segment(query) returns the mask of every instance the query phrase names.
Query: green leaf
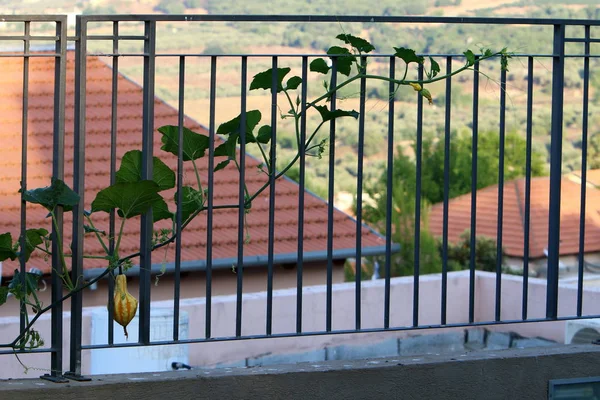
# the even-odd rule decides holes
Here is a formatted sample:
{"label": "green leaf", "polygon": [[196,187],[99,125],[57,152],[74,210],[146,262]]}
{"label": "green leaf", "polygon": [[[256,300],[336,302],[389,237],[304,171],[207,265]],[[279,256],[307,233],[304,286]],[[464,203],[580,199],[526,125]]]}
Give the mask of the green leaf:
{"label": "green leaf", "polygon": [[[19,270],[15,269],[14,275],[8,287],[9,291],[14,294],[16,298],[20,299],[24,298],[23,294],[25,294],[22,289],[21,282],[21,275]],[[33,292],[38,290],[38,282],[41,277],[42,276],[34,273],[26,272],[25,276],[26,295],[29,296]]]}
{"label": "green leaf", "polygon": [[407,64],[412,63],[410,62],[415,62],[419,64],[423,64],[424,60],[425,59],[421,56],[417,56],[414,50],[405,48],[403,47],[398,48],[394,47],[395,52],[395,56],[401,59]]}
{"label": "green leaf", "polygon": [[162,198],[159,194],[160,188],[155,182],[147,180],[137,182],[117,183],[107,188],[100,191],[92,203],[92,212],[104,211],[108,213],[113,209],[117,209],[120,216],[126,218],[130,218],[144,213],[148,211],[152,205]]}
{"label": "green leaf", "polygon": [[12,238],[10,233],[5,233],[0,235],[0,261],[3,261],[7,259],[15,260],[19,255],[14,251],[13,246]]}
{"label": "green leaf", "polygon": [[294,90],[298,88],[302,82],[302,80],[301,78],[297,76],[294,76],[289,79],[288,80],[286,84],[286,89]]}
{"label": "green leaf", "polygon": [[[224,135],[235,133],[239,134],[241,126],[241,114],[231,120],[221,124],[217,130],[217,134]],[[259,110],[251,110],[246,113],[246,132],[252,132],[261,119],[262,115]]]}
{"label": "green leaf", "polygon": [[341,47],[336,46],[332,46],[327,52],[327,54],[332,55],[339,55],[338,57],[334,57],[337,59],[337,71],[344,75],[349,76],[350,75],[352,63],[356,61],[355,57],[348,49]]}
{"label": "green leaf", "polygon": [[28,202],[42,205],[51,212],[58,206],[62,206],[64,211],[70,211],[73,207],[79,203],[79,195],[73,191],[61,180],[52,178],[51,185],[47,187],[29,190],[25,191],[23,195],[23,199]]}
{"label": "green leaf", "polygon": [[[122,159],[120,168],[116,173],[116,183],[137,182],[142,181],[142,152],[138,150],[132,150],[124,154]],[[169,189],[175,187],[175,173],[162,161],[158,157],[153,157],[153,181],[158,184],[161,190]]]}
{"label": "green leaf", "polygon": [[[273,72],[272,68],[265,71],[261,72],[254,76],[250,86],[249,90],[262,89],[272,89]],[[285,76],[292,70],[288,67],[283,68],[277,68],[277,94],[283,90],[282,83]]]}
{"label": "green leaf", "polygon": [[221,156],[225,156],[231,159],[235,158],[236,154],[236,145],[239,135],[240,134],[230,134],[227,138],[225,142],[218,146],[214,151],[214,156],[217,157]]}
{"label": "green leaf", "polygon": [[467,65],[469,66],[473,66],[476,60],[475,55],[471,50],[468,50],[463,53],[465,56],[467,61]]}
{"label": "green leaf", "polygon": [[[261,119],[262,115],[259,110],[252,110],[246,112],[246,143],[252,143],[257,142],[253,134],[253,129],[257,126]],[[221,124],[217,130],[217,134],[224,135],[239,134],[241,129],[241,114],[231,120]]]}
{"label": "green leaf", "polygon": [[263,125],[259,130],[256,138],[258,142],[264,144],[268,144],[271,139],[272,135],[272,131],[271,126],[267,125]]}
{"label": "green leaf", "polygon": [[440,72],[440,67],[438,63],[431,57],[429,57],[430,62],[431,66],[430,73],[430,78],[432,78],[439,74]]}
{"label": "green leaf", "polygon": [[169,211],[168,206],[162,197],[159,197],[156,201],[152,203],[152,207],[153,223],[164,219],[172,219],[174,215],[173,213]]}
{"label": "green leaf", "polygon": [[318,72],[323,74],[327,74],[329,71],[330,67],[328,66],[326,61],[322,58],[317,58],[310,63],[310,71],[314,72]]}
{"label": "green leaf", "polygon": [[335,37],[345,42],[343,43],[349,44],[360,52],[364,53],[368,53],[376,49],[375,47],[365,39],[348,34],[341,34]]}
{"label": "green leaf", "polygon": [[[199,134],[185,127],[183,129],[183,160],[186,161],[195,160],[204,156],[206,151],[209,147],[209,137],[205,135]],[[179,131],[179,126],[168,125],[158,128],[158,130],[162,135],[162,144],[161,149],[174,155],[178,156],[179,144],[178,145]]]}
{"label": "green leaf", "polygon": [[36,246],[44,243],[44,238],[50,233],[46,229],[41,228],[37,229],[28,229],[26,232],[26,243],[25,256],[25,260],[28,261],[32,252],[34,251]]}
{"label": "green leaf", "polygon": [[9,291],[8,287],[4,286],[1,286],[0,289],[0,305],[2,305],[7,302],[7,298]]}
{"label": "green leaf", "polygon": [[[202,207],[201,196],[202,198],[200,191],[188,186],[182,186],[182,205],[181,203],[182,220],[184,222],[188,219],[190,215]],[[176,192],[175,197],[175,202],[177,203],[178,196]],[[229,162],[229,160],[226,161]]]}
{"label": "green leaf", "polygon": [[315,107],[322,117],[324,122],[338,118],[348,116],[357,119],[360,114],[354,110],[350,111],[346,111],[338,109],[332,112],[325,106],[315,106]]}
{"label": "green leaf", "polygon": [[221,162],[217,164],[216,168],[215,166],[214,172],[216,172],[222,169],[223,169],[230,163],[231,159],[227,159],[227,160]]}

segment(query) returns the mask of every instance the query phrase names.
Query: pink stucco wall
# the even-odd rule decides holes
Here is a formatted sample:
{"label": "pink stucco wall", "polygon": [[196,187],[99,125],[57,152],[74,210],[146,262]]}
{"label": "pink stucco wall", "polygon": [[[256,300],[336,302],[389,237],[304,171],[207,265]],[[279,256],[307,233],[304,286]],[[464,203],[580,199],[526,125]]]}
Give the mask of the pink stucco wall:
{"label": "pink stucco wall", "polygon": [[[431,333],[433,330],[386,332],[340,335],[324,335],[289,338],[203,343],[189,345],[189,360],[192,365],[209,365],[231,362],[268,353],[290,353],[322,348],[332,344],[349,343],[358,339],[365,343],[413,334]],[[403,277],[391,279],[391,306],[390,325],[411,327],[413,320],[413,277]],[[464,323],[468,321],[469,287],[469,271],[448,273],[448,323]],[[427,275],[420,278],[419,305],[419,325],[440,324],[441,275]],[[355,329],[355,283],[341,283],[333,285],[333,313],[332,324],[334,330]],[[362,282],[362,329],[383,327],[384,299],[384,280]],[[303,331],[325,331],[326,286],[305,287],[303,293]],[[296,289],[284,289],[273,292],[273,333],[295,332]],[[495,301],[495,273],[478,272],[475,281],[475,321],[494,321]],[[214,296],[212,304],[212,336],[235,336],[236,295]],[[243,335],[264,334],[266,321],[266,292],[243,295]],[[502,281],[502,308],[501,316],[503,320],[517,320],[521,318],[522,281],[520,277],[504,275]],[[533,323],[495,326],[489,329],[517,332],[525,336],[539,336],[562,342],[564,338],[565,322]],[[189,338],[203,337],[205,329],[205,298],[182,299],[181,308],[189,317]],[[542,318],[545,314],[546,285],[544,280],[531,278],[529,282],[528,318]],[[559,307],[561,316],[576,314],[576,284],[560,284]],[[34,370],[23,376],[23,369],[14,356],[3,356],[0,366],[0,377],[37,376],[44,371]],[[597,305],[600,300],[600,288],[586,287],[583,304],[583,314],[598,314]],[[18,330],[18,319],[13,317],[0,318],[0,341],[7,341],[15,336]],[[91,313],[104,307],[85,308],[83,326],[83,344],[91,343]],[[32,367],[43,367],[49,365],[47,354],[21,356],[25,364]],[[42,316],[37,327],[49,344],[49,316]],[[65,371],[68,367],[68,335],[69,313],[64,314],[65,350]],[[152,304],[153,309],[172,309],[173,301],[159,301]],[[84,350],[82,362],[84,374],[89,372],[90,352]]]}

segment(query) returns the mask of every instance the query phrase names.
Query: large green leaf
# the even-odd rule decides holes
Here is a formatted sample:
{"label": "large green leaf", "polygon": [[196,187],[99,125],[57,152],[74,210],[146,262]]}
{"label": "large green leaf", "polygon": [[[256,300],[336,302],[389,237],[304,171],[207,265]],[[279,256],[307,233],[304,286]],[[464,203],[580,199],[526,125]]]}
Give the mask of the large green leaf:
{"label": "large green leaf", "polygon": [[327,63],[323,58],[317,58],[310,63],[310,70],[314,72],[318,72],[323,74],[327,74],[329,72],[330,68]]}
{"label": "large green leaf", "polygon": [[402,47],[398,48],[394,47],[395,52],[395,56],[401,59],[407,64],[414,62],[419,64],[423,64],[424,60],[425,59],[421,56],[417,56],[414,50]]}
{"label": "large green leaf", "polygon": [[259,130],[257,135],[256,138],[258,142],[264,144],[268,144],[271,139],[272,135],[272,130],[271,126],[267,125],[263,125]]}
{"label": "large green leaf", "polygon": [[[202,206],[201,197],[201,193],[193,188],[188,186],[182,186],[182,202],[181,206],[182,216],[182,221],[186,221],[189,216],[194,212],[198,210]],[[175,200],[177,203],[178,196],[176,192],[175,196]]]}
{"label": "large green leaf", "polygon": [[288,80],[286,84],[286,89],[289,89],[294,90],[298,88],[302,82],[302,78],[301,78],[297,76],[294,76],[289,79]]}
{"label": "large green leaf", "polygon": [[8,287],[4,286],[0,286],[0,305],[2,305],[7,302],[7,298],[9,291]]}
{"label": "large green leaf", "polygon": [[107,188],[100,191],[92,203],[92,212],[104,211],[108,213],[115,208],[121,217],[130,218],[145,213],[153,204],[162,199],[158,193],[161,189],[155,182],[147,180],[137,182],[117,183]]}
{"label": "large green leaf", "polygon": [[327,52],[327,54],[332,55],[338,55],[334,58],[337,60],[337,71],[344,75],[349,76],[351,71],[351,66],[356,60],[355,56],[346,48],[337,46],[331,46]]}
{"label": "large green leaf", "polygon": [[23,199],[28,202],[41,205],[50,211],[53,211],[58,206],[62,206],[64,211],[70,211],[73,207],[79,203],[79,195],[73,191],[61,180],[52,178],[51,185],[48,187],[34,189],[25,191],[23,195]]}
{"label": "large green leaf", "polygon": [[19,299],[24,299],[24,294],[31,295],[33,292],[38,290],[38,282],[42,275],[28,272],[25,273],[25,283],[26,291],[22,289],[21,279],[21,275],[19,270],[15,269],[14,275],[8,287],[9,291]]}
{"label": "large green leaf", "polygon": [[173,219],[173,214],[168,208],[168,206],[162,197],[161,197],[152,203],[152,207],[153,223],[165,219]]}
{"label": "large green leaf", "polygon": [[5,233],[0,235],[0,261],[3,261],[7,259],[15,260],[18,255],[13,248],[12,238],[10,233]]}
{"label": "large green leaf", "polygon": [[[139,150],[132,150],[124,154],[122,159],[120,168],[116,173],[116,183],[134,182],[142,181],[142,152]],[[153,157],[153,178],[152,180],[158,184],[161,190],[169,189],[175,187],[175,173],[162,161],[158,157]]]}
{"label": "large green leaf", "polygon": [[[272,89],[273,72],[272,68],[265,71],[261,72],[254,76],[250,86],[249,90],[264,89]],[[282,82],[285,76],[292,70],[288,67],[284,68],[277,68],[277,93],[283,91]]]}
{"label": "large green leaf", "polygon": [[237,143],[239,134],[235,133],[236,134],[231,134],[227,137],[226,141],[216,148],[214,152],[215,157],[220,156],[226,156],[227,160],[222,161],[217,164],[214,169],[214,172],[218,171],[225,168],[230,162],[236,158]]}
{"label": "large green leaf", "polygon": [[[205,135],[199,134],[187,128],[183,127],[183,160],[186,161],[195,160],[204,156],[206,151],[209,147],[209,137]],[[162,144],[161,149],[174,155],[178,156],[179,146],[179,126],[168,125],[158,128],[158,130],[162,135]]]}
{"label": "large green leaf", "polygon": [[37,229],[28,229],[26,232],[26,237],[25,260],[29,260],[31,253],[35,250],[36,246],[40,245],[40,244],[44,243],[44,239],[48,234],[48,230],[41,228]]}
{"label": "large green leaf", "polygon": [[359,113],[354,110],[348,111],[337,109],[332,112],[325,106],[315,106],[315,107],[322,117],[324,122],[332,120],[337,118],[344,117],[352,117],[358,119]]}
{"label": "large green leaf", "polygon": [[348,34],[341,34],[335,37],[345,42],[343,43],[349,44],[360,52],[364,53],[368,53],[376,49],[375,47],[365,39]]}
{"label": "large green leaf", "polygon": [[[253,131],[260,121],[262,116],[261,112],[257,110],[246,111],[246,143],[254,143],[256,140],[253,134]],[[222,135],[239,134],[241,129],[241,114],[231,120],[221,124],[217,130],[217,134]]]}
{"label": "large green leaf", "polygon": [[214,150],[214,156],[216,157],[225,156],[231,159],[235,158],[236,154],[237,142],[239,134],[230,134],[225,141]]}
{"label": "large green leaf", "polygon": [[232,160],[233,159],[227,159],[217,164],[214,169],[214,172],[216,172],[227,167]]}

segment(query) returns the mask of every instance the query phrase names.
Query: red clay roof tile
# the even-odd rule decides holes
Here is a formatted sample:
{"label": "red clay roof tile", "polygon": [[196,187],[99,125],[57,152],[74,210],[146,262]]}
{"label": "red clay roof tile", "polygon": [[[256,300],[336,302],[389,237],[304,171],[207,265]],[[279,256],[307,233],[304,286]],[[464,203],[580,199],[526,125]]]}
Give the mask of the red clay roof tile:
{"label": "red clay roof tile", "polygon": [[[0,120],[2,125],[0,155],[0,232],[11,232],[14,240],[18,236],[20,220],[20,197],[17,193],[21,176],[21,129],[23,60],[15,58],[1,58],[0,63],[3,73],[0,78],[3,88],[3,95],[0,99]],[[96,57],[88,57],[87,79],[85,204],[88,209],[96,193],[109,184],[110,156],[111,91],[112,70]],[[54,58],[38,58],[30,59],[30,74],[28,100],[27,175],[27,189],[49,185],[52,159]],[[128,150],[141,149],[142,121],[142,89],[123,76],[118,76],[117,154],[119,158]],[[297,252],[299,185],[285,178],[276,181],[275,254]],[[305,192],[304,251],[325,251],[327,235],[327,203]],[[269,195],[268,188],[255,199],[247,219],[250,240],[244,247],[244,254],[250,256],[267,255]],[[213,259],[237,257],[238,231],[238,210],[215,210],[213,232]],[[73,177],[73,126],[74,62],[70,53],[67,65],[68,69],[65,132],[65,182],[71,186]],[[206,215],[201,215],[187,227],[182,236],[182,260],[203,260],[206,256]],[[233,165],[215,173],[214,205],[238,203],[238,172]],[[347,215],[336,210],[334,214],[334,249],[351,249],[355,248],[356,222]],[[126,225],[122,242],[121,255],[139,251],[139,220],[135,219]],[[154,126],[177,125],[178,111],[156,98]],[[258,161],[251,157],[246,157],[247,186],[250,191],[257,189],[268,179],[257,170]],[[27,228],[49,227],[45,211],[36,205],[27,205]],[[362,242],[364,248],[384,245],[384,240],[367,228],[362,227]],[[176,168],[176,157],[160,150],[160,134],[154,133],[154,153],[172,168]],[[39,255],[32,257],[28,265],[38,267],[47,274],[50,270],[50,264]],[[108,214],[99,212],[94,218],[97,228],[108,231]],[[84,248],[86,253],[97,253],[99,247],[93,237],[86,237]],[[195,182],[193,168],[185,163],[183,184]],[[207,184],[207,159],[200,159],[199,167],[203,184]],[[207,134],[206,129],[187,117],[185,127]],[[70,243],[71,217],[67,212],[65,219],[65,243]],[[3,275],[10,275],[19,263],[7,261],[3,270]],[[83,268],[101,267],[102,263],[86,260]],[[158,250],[153,257],[154,262],[161,262],[164,254]],[[173,199],[174,190],[163,192],[164,198]],[[174,246],[170,246],[166,256],[172,262]],[[156,226],[168,226],[164,221]]]}
{"label": "red clay roof tile", "polygon": [[[502,240],[506,255],[517,257],[524,257],[525,178],[505,182],[503,194],[503,231]],[[581,185],[564,177],[561,181],[560,255],[578,254],[579,248],[580,201]],[[529,249],[531,258],[543,257],[548,238],[548,222],[550,181],[548,177],[539,177],[531,179],[531,207]],[[496,239],[497,231],[498,205],[498,184],[477,191],[476,210],[476,234]],[[588,187],[586,193],[585,233],[584,252],[600,252],[600,190]],[[461,233],[470,228],[471,220],[471,193],[449,200],[448,235],[450,242],[457,242]],[[429,216],[429,226],[432,234],[442,237],[443,204],[439,203],[434,205]],[[588,171],[592,175],[596,175],[596,171]]]}

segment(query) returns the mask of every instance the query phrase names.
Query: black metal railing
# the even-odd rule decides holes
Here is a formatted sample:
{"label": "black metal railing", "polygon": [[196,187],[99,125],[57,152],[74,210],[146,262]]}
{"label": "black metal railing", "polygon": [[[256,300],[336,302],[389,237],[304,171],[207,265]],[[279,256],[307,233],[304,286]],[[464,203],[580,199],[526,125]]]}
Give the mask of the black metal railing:
{"label": "black metal railing", "polygon": [[[600,38],[591,37],[591,28],[600,26],[600,21],[496,18],[295,16],[136,15],[78,16],[74,37],[67,37],[66,16],[25,17],[7,16],[4,21],[23,23],[23,35],[0,36],[0,40],[16,40],[24,42],[23,50],[0,55],[23,59],[22,149],[21,190],[28,189],[28,126],[29,60],[34,57],[54,57],[54,64],[52,178],[64,179],[65,172],[65,107],[67,80],[67,41],[75,42],[73,160],[73,189],[80,195],[80,204],[73,209],[71,278],[76,283],[84,274],[83,259],[86,181],[91,171],[86,170],[86,136],[88,81],[88,64],[91,57],[109,58],[112,73],[110,112],[109,156],[110,184],[116,183],[118,153],[119,73],[121,60],[137,58],[143,61],[141,81],[142,105],[141,111],[142,179],[152,179],[155,138],[156,63],[161,58],[175,59],[177,67],[177,120],[180,144],[176,167],[178,204],[182,204],[183,161],[182,142],[185,118],[186,62],[204,58],[209,64],[209,111],[205,118],[210,142],[206,183],[208,192],[205,272],[206,277],[205,337],[180,338],[178,325],[180,308],[182,272],[182,220],[180,207],[176,213],[173,305],[174,319],[172,340],[156,342],[149,338],[153,268],[139,268],[139,339],[126,344],[115,344],[114,339],[112,305],[114,282],[108,279],[109,320],[106,344],[82,344],[84,290],[70,295],[70,379],[81,379],[81,351],[113,347],[195,343],[210,341],[348,333],[564,320],[597,316],[583,313],[583,297],[586,185],[581,184],[577,308],[569,316],[559,315],[558,309],[563,131],[565,60],[571,58],[583,60],[582,81],[581,181],[585,183],[587,166],[590,60],[600,55],[591,51],[591,45],[600,43]],[[416,223],[414,229],[414,255],[412,325],[395,327],[390,318],[393,307],[390,291],[393,254],[398,247],[392,240],[392,194],[395,145],[394,133],[399,129],[395,120],[396,109],[393,100],[388,104],[386,161],[387,175],[385,238],[383,247],[385,284],[381,328],[363,328],[362,323],[362,264],[365,256],[363,243],[364,147],[369,122],[365,121],[367,79],[360,80],[356,185],[355,280],[354,329],[335,330],[333,326],[333,275],[335,258],[334,237],[336,159],[336,120],[329,123],[328,187],[325,257],[326,265],[326,322],[323,331],[305,331],[302,324],[305,251],[304,242],[306,153],[300,151],[296,269],[296,328],[284,333],[273,333],[273,305],[275,250],[276,190],[270,190],[268,200],[267,289],[265,333],[256,335],[242,334],[245,251],[246,198],[244,182],[248,174],[246,163],[246,111],[248,107],[248,65],[257,58],[269,59],[271,68],[276,69],[283,58],[299,60],[301,73],[300,102],[305,116],[309,89],[308,64],[317,54],[222,55],[157,51],[157,22],[207,23],[211,22],[328,23],[393,23],[505,25],[515,29],[520,26],[547,26],[553,29],[552,54],[512,54],[513,59],[527,66],[526,155],[522,296],[522,320],[504,320],[501,315],[505,150],[507,87],[511,73],[503,69],[499,78],[498,132],[499,136],[498,200],[496,246],[495,318],[490,321],[478,321],[475,315],[475,297],[477,218],[478,139],[480,110],[480,63],[475,61],[472,72],[472,145],[470,223],[470,243],[468,320],[460,323],[447,323],[449,256],[450,149],[452,128],[462,122],[452,122],[453,77],[446,79],[443,129],[444,161],[440,323],[423,325],[419,320],[420,260],[421,223]],[[240,164],[238,185],[235,335],[215,336],[212,329],[213,265],[213,241],[215,165],[217,75],[220,60],[232,58],[240,61]],[[531,203],[531,165],[534,104],[534,63],[546,59],[552,59],[549,197],[546,313],[544,318],[528,318],[528,292]],[[56,251],[52,251],[52,296],[51,347],[40,350],[51,352],[50,379],[62,380],[63,335],[63,288]],[[416,105],[415,153],[416,175],[415,221],[422,221],[422,151],[424,131],[423,97],[418,95]],[[153,266],[153,215],[143,214],[139,230],[139,262],[141,266]],[[272,136],[270,151],[276,159],[279,109],[277,91],[273,89],[270,113]],[[31,36],[31,22],[50,22],[56,24],[56,35]],[[396,78],[396,59],[393,55],[380,54],[360,59],[365,66],[372,57],[386,60],[390,79]],[[461,54],[434,54],[436,58],[444,60],[447,74],[465,57]],[[143,23],[143,33],[121,35],[120,25],[129,22]],[[111,23],[111,33],[89,34],[90,23]],[[56,44],[51,52],[40,53],[31,48],[35,42],[49,40]],[[119,51],[122,41],[144,43],[140,53]],[[112,211],[109,224],[109,248],[115,250],[115,215]],[[566,54],[566,43],[583,43],[584,54]],[[20,235],[25,238],[27,215],[26,203],[22,200]],[[92,48],[97,41],[108,41],[113,49],[109,52],[96,52]],[[565,31],[572,27],[583,27],[585,37],[567,37]],[[330,87],[336,86],[337,60],[333,58]],[[306,140],[307,120],[301,119],[300,144]],[[335,110],[339,100],[334,92],[329,101],[330,109]],[[26,260],[23,254],[20,260],[21,276],[25,280]],[[278,185],[272,173],[268,181],[273,188]],[[63,225],[62,214],[57,214],[59,230]],[[25,329],[25,319],[21,313],[20,329]],[[273,74],[272,86],[277,87],[277,75]],[[395,86],[390,81],[389,92],[394,94]],[[423,79],[423,67],[418,70],[418,78]],[[54,250],[58,242],[52,240]]]}

